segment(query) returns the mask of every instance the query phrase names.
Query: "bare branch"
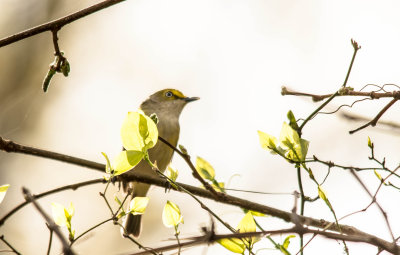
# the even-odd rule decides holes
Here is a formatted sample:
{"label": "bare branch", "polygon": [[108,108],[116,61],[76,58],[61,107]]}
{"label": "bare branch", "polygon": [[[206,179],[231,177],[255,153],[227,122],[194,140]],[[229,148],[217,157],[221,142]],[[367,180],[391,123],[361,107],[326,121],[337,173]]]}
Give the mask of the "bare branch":
{"label": "bare branch", "polygon": [[29,190],[24,187],[23,186],[22,191],[27,201],[32,203],[42,216],[45,220],[47,223],[49,228],[55,233],[62,243],[63,249],[64,254],[69,255],[74,255],[75,253],[71,248],[68,243],[67,239],[64,237],[59,228],[55,223],[45,212],[41,207],[36,201],[34,197],[31,194]]}
{"label": "bare branch", "polygon": [[348,132],[351,134],[352,134],[367,127],[371,125],[371,126],[375,127],[378,121],[385,112],[400,98],[394,98],[377,114],[375,118],[370,121],[362,126],[354,130]]}
{"label": "bare branch", "polygon": [[0,40],[0,47],[2,47],[33,36],[47,31],[56,31],[60,29],[64,26],[81,18],[116,4],[126,0],[106,0],[99,3],[71,14],[50,22],[31,28],[13,35],[7,37]]}

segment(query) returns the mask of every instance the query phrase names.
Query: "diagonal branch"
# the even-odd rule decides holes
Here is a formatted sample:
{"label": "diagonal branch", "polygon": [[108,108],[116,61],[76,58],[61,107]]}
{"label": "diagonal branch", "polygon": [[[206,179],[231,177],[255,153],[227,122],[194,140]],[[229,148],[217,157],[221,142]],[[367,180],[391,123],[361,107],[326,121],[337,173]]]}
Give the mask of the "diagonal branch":
{"label": "diagonal branch", "polygon": [[36,201],[34,197],[31,194],[29,190],[24,187],[23,186],[22,191],[26,200],[27,201],[31,202],[39,212],[45,220],[47,222],[48,226],[51,230],[53,230],[56,235],[60,240],[62,244],[64,254],[69,255],[74,255],[75,253],[70,247],[66,239],[61,232],[59,228],[51,218],[50,218]]}
{"label": "diagonal branch", "polygon": [[55,30],[56,31],[60,29],[64,26],[81,18],[116,4],[126,0],[106,0],[104,1],[86,8],[66,16],[60,18],[50,22],[34,27],[18,33],[7,37],[0,40],[0,47],[2,47],[16,42],[33,36],[47,31],[51,31]]}
{"label": "diagonal branch", "polygon": [[352,134],[369,126],[373,126],[372,127],[376,126],[376,125],[378,121],[385,112],[398,100],[398,98],[394,98],[375,116],[375,118],[358,128],[353,130],[349,131],[350,134]]}

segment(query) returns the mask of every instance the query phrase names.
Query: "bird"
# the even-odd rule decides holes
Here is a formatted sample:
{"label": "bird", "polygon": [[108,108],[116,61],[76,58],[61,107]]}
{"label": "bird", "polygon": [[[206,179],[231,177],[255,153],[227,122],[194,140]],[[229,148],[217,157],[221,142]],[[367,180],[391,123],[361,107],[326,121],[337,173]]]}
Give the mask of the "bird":
{"label": "bird", "polygon": [[[158,127],[159,136],[166,140],[167,142],[176,147],[178,142],[180,130],[179,119],[181,113],[184,107],[190,102],[198,100],[200,97],[186,97],[183,93],[176,89],[164,89],[154,93],[140,105],[140,109],[148,116],[155,113],[158,119],[157,129]],[[173,149],[161,141],[158,141],[154,147],[148,150],[150,160],[155,163],[161,172],[164,172],[171,161],[174,153]],[[138,237],[141,231],[141,221],[142,215],[134,215],[130,213],[124,218],[122,232],[123,236],[128,236],[132,234],[133,236]],[[137,182],[122,182],[122,183],[124,191],[131,193],[131,200],[135,197],[145,197],[151,185]],[[126,173],[127,176],[134,172],[152,176],[157,176],[157,174],[148,163],[143,160],[140,163]]]}

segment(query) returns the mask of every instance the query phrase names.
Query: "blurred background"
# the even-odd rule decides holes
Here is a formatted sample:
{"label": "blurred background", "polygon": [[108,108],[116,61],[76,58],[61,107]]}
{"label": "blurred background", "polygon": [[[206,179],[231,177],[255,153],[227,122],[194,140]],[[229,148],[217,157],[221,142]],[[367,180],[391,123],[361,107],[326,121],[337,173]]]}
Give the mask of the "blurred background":
{"label": "blurred background", "polygon": [[[105,163],[101,151],[112,157],[121,149],[119,130],[125,114],[136,109],[152,92],[169,87],[178,89],[188,96],[200,96],[200,100],[189,105],[182,114],[180,143],[186,147],[194,160],[198,154],[214,165],[217,179],[232,188],[269,192],[292,192],[298,189],[295,169],[282,159],[261,149],[258,139],[257,129],[278,137],[288,109],[292,110],[297,118],[305,118],[319,105],[306,98],[280,95],[282,85],[303,92],[322,94],[335,92],[343,83],[353,51],[350,41],[353,37],[362,47],[357,56],[348,84],[357,90],[370,83],[381,85],[387,83],[399,84],[400,34],[399,1],[267,1],[206,0],[200,1],[174,0],[131,0],[111,7],[67,25],[59,33],[59,45],[72,66],[70,76],[66,78],[59,73],[53,78],[48,93],[42,93],[42,81],[54,57],[51,36],[49,32],[0,48],[0,136],[24,144]],[[303,130],[303,137],[310,141],[309,156],[315,155],[339,164],[358,166],[377,166],[368,160],[367,136],[374,140],[377,158],[386,157],[387,166],[394,168],[399,163],[400,132],[380,126],[365,129],[351,136],[347,132],[363,124],[347,121],[336,115],[317,115]],[[25,155],[0,152],[0,184],[11,184],[10,188],[0,208],[0,218],[24,200],[21,191],[22,185],[35,194],[65,185],[101,177],[99,172],[55,161]],[[199,228],[210,225],[210,216],[186,195],[173,192],[166,193],[160,188],[151,188],[150,203],[144,218],[144,227],[139,242],[147,246],[154,247],[171,243],[174,231],[163,226],[160,214],[166,201],[171,200],[180,206],[185,222],[180,228],[182,238],[200,234]],[[98,2],[87,0],[1,0],[0,5],[0,38],[66,15]],[[0,229],[0,234],[23,254],[45,254],[47,249],[49,232],[38,212],[30,205],[8,219]],[[38,201],[51,214],[51,202],[65,204],[74,203],[76,210],[72,223],[77,235],[110,216],[100,193],[105,187],[100,184],[52,195]],[[348,172],[334,168],[323,186],[339,218],[368,206],[370,198]],[[79,254],[123,254],[139,250],[133,243],[121,237],[119,228],[110,223],[99,227],[73,246]],[[386,225],[375,205],[367,211],[341,221],[390,241]],[[396,236],[400,234],[398,191],[384,187],[377,198],[386,211]],[[258,195],[249,193],[229,192],[234,195],[288,211],[292,208],[294,200],[291,195]],[[305,248],[306,254],[343,254],[343,244],[318,237]],[[243,215],[240,209],[204,200],[208,205],[235,228]],[[361,102],[347,111],[373,118],[390,99]],[[333,216],[322,200],[306,205],[305,215],[332,221]],[[175,155],[172,165],[180,171],[179,181],[198,186],[183,160]],[[185,254],[230,254],[218,245],[189,248]],[[377,250],[372,246],[349,243],[350,254],[376,254]],[[289,226],[281,220],[267,217],[258,219],[266,229],[276,229]],[[373,192],[380,184],[373,171],[359,174]],[[305,193],[312,197],[318,196],[316,186],[304,175]],[[397,104],[383,116],[382,120],[398,121],[399,108]],[[322,181],[327,172],[326,166],[311,165],[317,180]],[[350,103],[356,98],[340,98],[333,101],[326,109],[331,110],[344,103]],[[122,197],[116,186],[107,192],[111,203],[115,194]],[[293,239],[289,249],[294,255],[298,250],[298,239]],[[60,254],[59,241],[54,237],[52,254]],[[272,248],[270,243],[262,240],[255,248]],[[281,254],[276,250],[266,249],[258,254]],[[217,231],[223,234],[229,232],[218,224]],[[282,243],[286,236],[275,236],[275,240]],[[8,249],[1,241],[0,250]]]}

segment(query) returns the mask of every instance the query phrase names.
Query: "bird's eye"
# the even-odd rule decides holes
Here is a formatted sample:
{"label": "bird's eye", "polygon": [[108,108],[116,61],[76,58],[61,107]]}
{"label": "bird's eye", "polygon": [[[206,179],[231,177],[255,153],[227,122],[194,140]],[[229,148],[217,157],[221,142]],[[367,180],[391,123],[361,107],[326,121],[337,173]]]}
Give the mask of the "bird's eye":
{"label": "bird's eye", "polygon": [[167,91],[165,94],[166,97],[172,97],[173,95],[174,94],[170,91]]}

